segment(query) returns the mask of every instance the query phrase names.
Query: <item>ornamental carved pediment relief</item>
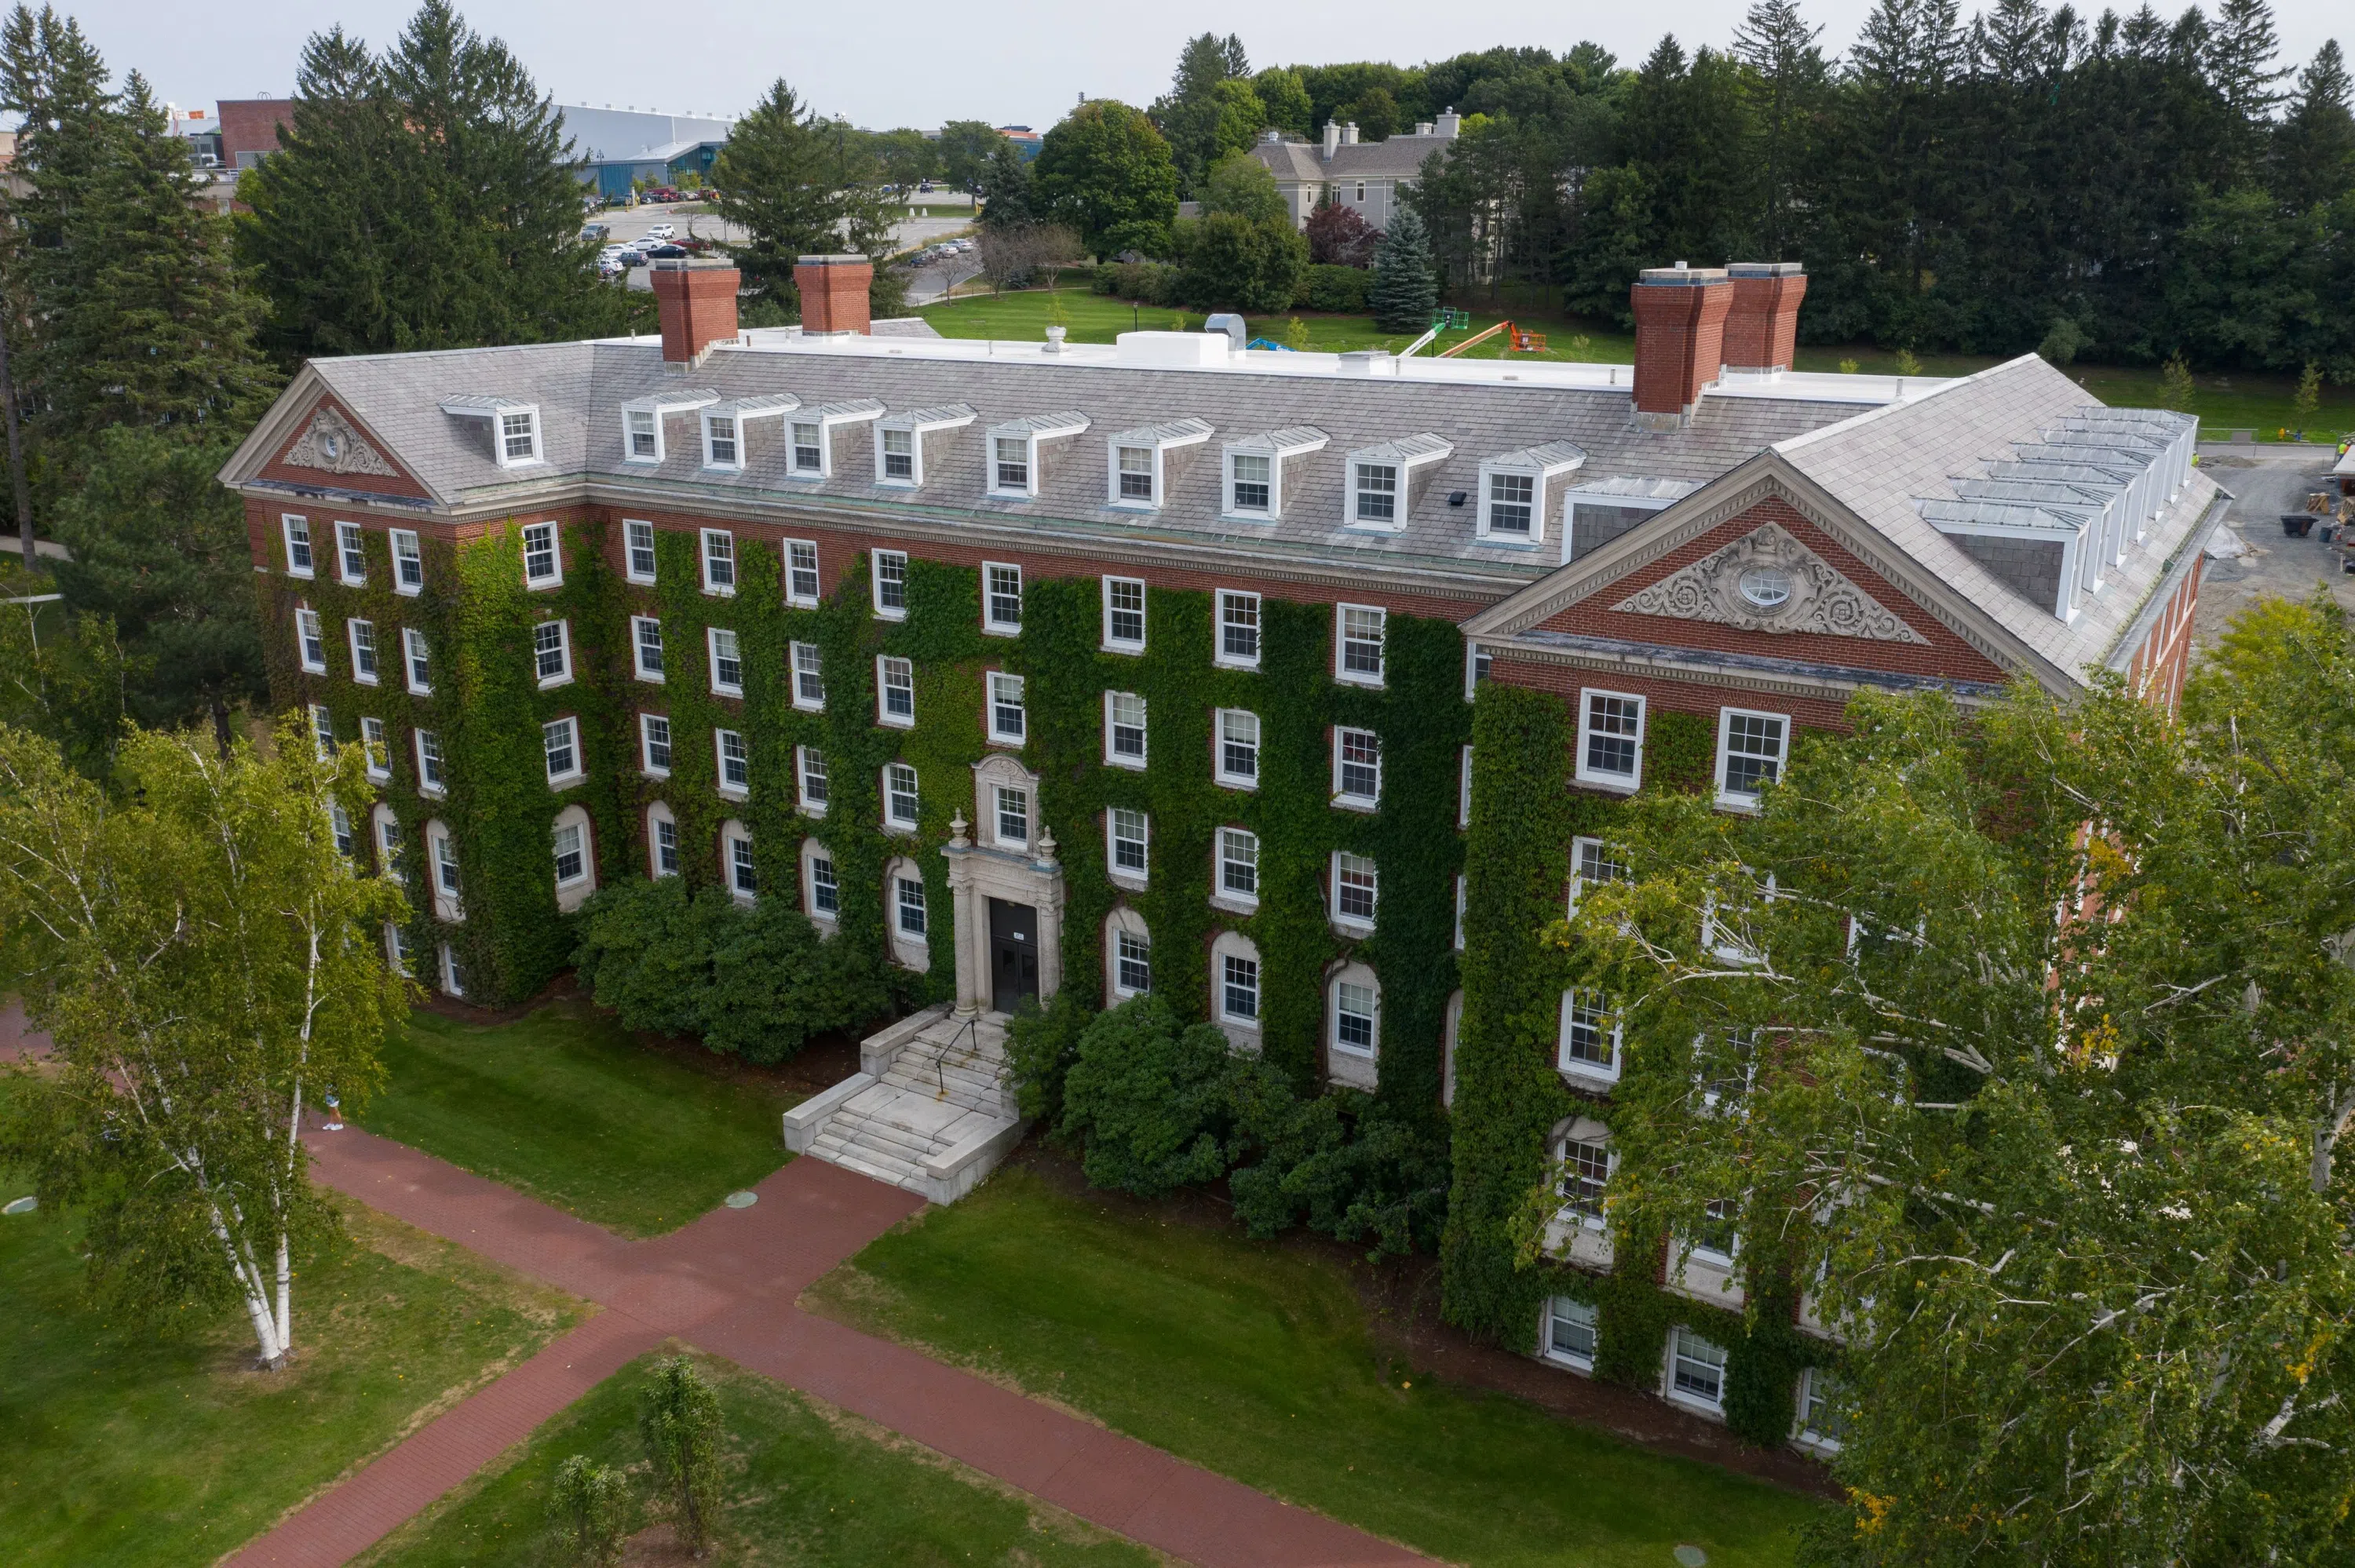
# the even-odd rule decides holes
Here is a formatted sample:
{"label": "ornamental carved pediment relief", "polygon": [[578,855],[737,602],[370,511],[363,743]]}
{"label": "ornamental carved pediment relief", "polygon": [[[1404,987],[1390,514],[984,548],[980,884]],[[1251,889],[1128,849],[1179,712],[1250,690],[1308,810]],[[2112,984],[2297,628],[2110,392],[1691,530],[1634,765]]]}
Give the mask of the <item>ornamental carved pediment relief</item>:
{"label": "ornamental carved pediment relief", "polygon": [[304,432],[287,448],[280,461],[288,466],[318,470],[336,474],[363,474],[390,477],[398,476],[399,471],[355,432],[347,420],[332,408],[323,407],[315,410]]}
{"label": "ornamental carved pediment relief", "polygon": [[1927,640],[1777,524],[1768,522],[1717,552],[1640,590],[1612,607],[1615,611],[1724,624],[1766,633],[1808,632],[1923,645]]}

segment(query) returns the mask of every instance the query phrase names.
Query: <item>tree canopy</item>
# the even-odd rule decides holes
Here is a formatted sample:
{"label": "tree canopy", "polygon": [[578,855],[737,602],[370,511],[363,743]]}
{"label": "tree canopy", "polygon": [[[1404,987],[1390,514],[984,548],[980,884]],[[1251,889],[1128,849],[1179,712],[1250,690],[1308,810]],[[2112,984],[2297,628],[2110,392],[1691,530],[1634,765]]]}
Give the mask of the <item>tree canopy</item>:
{"label": "tree canopy", "polygon": [[1144,112],[1114,100],[1083,103],[1045,134],[1033,173],[1034,205],[1039,216],[1071,228],[1095,257],[1109,258],[1132,250],[1150,255],[1162,253],[1177,210],[1178,181],[1169,145]]}
{"label": "tree canopy", "polygon": [[[865,141],[804,107],[786,81],[778,78],[756,110],[737,122],[713,169],[714,209],[750,236],[730,248],[750,297],[797,318],[799,303],[792,271],[799,255],[857,251],[879,260],[890,252],[891,221],[900,204],[879,188],[885,173]],[[876,280],[889,291],[896,283],[879,266]]]}

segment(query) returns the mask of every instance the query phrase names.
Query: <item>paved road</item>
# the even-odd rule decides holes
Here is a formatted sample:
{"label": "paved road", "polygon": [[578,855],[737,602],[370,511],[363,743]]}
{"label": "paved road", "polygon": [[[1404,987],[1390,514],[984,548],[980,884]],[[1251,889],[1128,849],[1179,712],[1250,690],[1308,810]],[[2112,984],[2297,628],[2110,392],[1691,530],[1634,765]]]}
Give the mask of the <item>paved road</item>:
{"label": "paved road", "polygon": [[2310,491],[2332,488],[2324,476],[2336,459],[2331,447],[2293,448],[2268,444],[2254,447],[2202,446],[2202,471],[2235,496],[2227,522],[2249,546],[2249,555],[2207,562],[2195,623],[2195,639],[2200,645],[2212,644],[2232,615],[2256,599],[2267,597],[2307,598],[2320,583],[2346,608],[2355,612],[2355,577],[2339,570],[2339,555],[2310,534],[2306,539],[2286,538],[2277,520],[2280,514],[2300,510]]}
{"label": "paved road", "polygon": [[[670,223],[679,238],[702,238],[723,243],[743,240],[743,231],[708,211],[681,209],[689,204],[668,205],[646,204],[634,209],[612,209],[591,216],[587,222],[606,224],[610,242],[625,243],[643,237],[656,224]],[[902,220],[892,228],[892,242],[896,250],[911,249],[969,228],[970,219],[963,217],[927,217]],[[644,269],[632,269],[628,280],[630,287],[643,289],[651,287]],[[928,292],[911,290],[911,300],[922,301],[945,290],[941,284]]]}

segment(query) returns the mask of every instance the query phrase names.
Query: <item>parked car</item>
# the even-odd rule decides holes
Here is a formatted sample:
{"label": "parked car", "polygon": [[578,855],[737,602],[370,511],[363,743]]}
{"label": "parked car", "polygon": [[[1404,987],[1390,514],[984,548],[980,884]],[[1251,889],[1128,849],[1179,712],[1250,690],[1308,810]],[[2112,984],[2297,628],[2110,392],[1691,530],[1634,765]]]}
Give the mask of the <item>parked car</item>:
{"label": "parked car", "polygon": [[665,185],[656,187],[647,193],[647,200],[658,203],[675,203],[683,199],[681,193],[677,188]]}
{"label": "parked car", "polygon": [[676,231],[674,225],[665,223],[652,226],[646,232],[645,238],[656,240],[669,240],[675,237]]}
{"label": "parked car", "polygon": [[618,260],[624,269],[645,266],[647,261],[646,252],[639,249],[632,249],[623,251]]}
{"label": "parked car", "polygon": [[650,248],[645,254],[646,259],[679,259],[687,257],[692,253],[683,246],[674,243],[666,243]]}

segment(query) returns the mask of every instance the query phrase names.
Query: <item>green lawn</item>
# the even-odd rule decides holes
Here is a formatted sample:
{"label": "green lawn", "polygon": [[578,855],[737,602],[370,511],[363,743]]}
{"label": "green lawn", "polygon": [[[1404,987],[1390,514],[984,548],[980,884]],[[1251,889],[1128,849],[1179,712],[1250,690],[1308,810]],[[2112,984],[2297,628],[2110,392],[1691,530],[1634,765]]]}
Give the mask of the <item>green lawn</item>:
{"label": "green lawn", "polygon": [[259,1532],[281,1514],[493,1375],[523,1360],[576,1319],[577,1303],[474,1261],[459,1249],[355,1208],[349,1245],[299,1276],[295,1299],[296,1361],[281,1374],[250,1372],[253,1340],[232,1309],[173,1332],[105,1320],[81,1300],[74,1224],[49,1213],[0,1218],[0,1320],[11,1325],[0,1349],[0,1558],[16,1568],[178,1568],[208,1562]]}
{"label": "green lawn", "polygon": [[780,1114],[793,1097],[643,1047],[607,1017],[578,999],[550,1004],[511,1024],[473,1025],[420,1011],[384,1053],[390,1084],[358,1119],[369,1129],[525,1192],[625,1234],[642,1236],[674,1228],[712,1208],[730,1191],[754,1183],[784,1164]]}
{"label": "green lawn", "polygon": [[813,1288],[813,1305],[863,1328],[926,1347],[1088,1412],[1115,1428],[1242,1481],[1455,1563],[1661,1568],[1679,1542],[1700,1544],[1718,1568],[1788,1563],[1813,1502],[1716,1468],[1635,1448],[1503,1396],[1461,1389],[1384,1366],[1359,1298],[1334,1263],[1230,1232],[1137,1217],[1057,1192],[1019,1165],[1005,1169],[972,1197],[880,1239]]}
{"label": "green lawn", "polygon": [[[958,1563],[1146,1568],[1155,1556],[870,1425],[723,1363],[704,1359],[703,1369],[717,1385],[731,1442],[717,1561],[855,1568]],[[628,1366],[538,1431],[504,1472],[478,1477],[359,1560],[369,1568],[492,1568],[549,1562],[546,1510],[552,1472],[569,1455],[586,1454],[645,1477],[635,1418],[646,1362]]]}
{"label": "green lawn", "polygon": [[[1161,307],[1136,307],[1072,284],[1054,291],[1021,291],[997,298],[973,296],[920,310],[944,336],[1031,340],[1043,339],[1050,299],[1059,300],[1069,317],[1070,342],[1111,344],[1118,333],[1138,328],[1199,330],[1204,316]],[[2282,374],[2222,372],[2197,375],[2193,405],[2211,440],[2227,440],[2233,428],[2256,428],[2263,441],[2298,423],[2292,408],[2296,377]],[[1252,334],[1283,342],[1289,314],[1296,314],[1309,331],[1309,348],[1321,352],[1405,347],[1411,335],[1378,333],[1370,317],[1298,313],[1248,317]],[[1633,362],[1634,336],[1596,323],[1543,315],[1515,315],[1519,323],[1547,334],[1548,349],[1540,359],[1628,364]],[[2156,407],[2160,398],[2159,368],[2080,365],[2068,369],[2099,400],[2115,407]],[[1797,370],[1833,373],[1852,359],[1865,376],[1896,375],[1895,352],[1869,347],[1805,346],[1796,355]],[[2318,440],[2355,429],[2355,386],[2324,386],[2321,410],[2309,431]],[[1991,356],[1929,355],[1921,357],[1922,375],[1965,376],[1998,362]],[[1466,358],[1505,357],[1502,336],[1469,351]],[[1477,332],[1503,318],[1473,312],[1470,332]],[[1444,347],[1470,334],[1450,331],[1433,346]]]}

